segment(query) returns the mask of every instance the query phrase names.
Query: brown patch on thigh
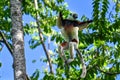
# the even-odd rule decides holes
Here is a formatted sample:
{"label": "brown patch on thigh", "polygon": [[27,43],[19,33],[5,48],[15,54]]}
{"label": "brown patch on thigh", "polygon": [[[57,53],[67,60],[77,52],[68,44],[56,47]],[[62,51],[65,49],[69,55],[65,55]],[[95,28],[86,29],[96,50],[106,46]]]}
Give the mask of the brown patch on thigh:
{"label": "brown patch on thigh", "polygon": [[61,43],[61,46],[64,47],[68,46],[68,42],[65,42]]}
{"label": "brown patch on thigh", "polygon": [[78,43],[79,42],[75,39],[73,39],[70,41]]}

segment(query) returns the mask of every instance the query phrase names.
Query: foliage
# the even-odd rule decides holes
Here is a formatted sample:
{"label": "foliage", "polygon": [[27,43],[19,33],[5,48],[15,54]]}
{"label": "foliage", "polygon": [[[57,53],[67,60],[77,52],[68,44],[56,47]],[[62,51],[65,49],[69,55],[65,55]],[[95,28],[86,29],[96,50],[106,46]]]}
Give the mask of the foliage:
{"label": "foliage", "polygon": [[[94,22],[93,23],[89,25],[89,27],[85,32],[79,31],[79,37],[80,41],[79,48],[81,51],[83,55],[86,62],[87,68],[87,76],[83,79],[80,80],[115,80],[115,78],[119,73],[120,75],[120,54],[119,56],[120,48],[120,13],[119,15],[120,9],[120,3],[118,0],[114,0],[114,4],[115,4],[113,11],[109,11],[109,0],[93,0],[92,7],[93,5],[93,18]],[[39,9],[37,12],[39,12],[40,18],[39,20],[40,24],[40,28],[42,29],[43,33],[44,41],[46,42],[48,37],[51,37],[51,41],[53,41],[58,44],[62,42],[63,40],[61,34],[59,34],[58,30],[55,30],[56,20],[56,14],[60,11],[65,11],[63,12],[65,16],[70,12],[66,8],[66,3],[64,3],[64,0],[39,0]],[[76,55],[74,62],[72,62],[69,66],[64,65],[63,61],[60,59],[59,55],[55,54],[51,54],[52,65],[53,64],[57,66],[54,69],[56,73],[54,75],[49,73],[50,72],[44,72],[44,75],[43,80],[49,80],[47,79],[54,80],[75,80],[80,79],[80,75],[82,71],[81,66],[80,60],[77,54]],[[5,36],[6,37],[8,42],[11,43],[11,37],[10,32],[11,28],[10,9],[10,5],[8,0],[3,0],[5,1],[0,0],[0,16],[0,31],[4,32]],[[30,22],[32,23],[28,23],[24,25],[24,35],[30,35],[31,39],[29,40],[30,48],[34,49],[35,48],[41,45],[41,41],[39,41],[38,31],[37,28],[35,20]],[[36,16],[36,11],[34,7],[34,0],[23,0],[23,15],[30,15],[34,20]],[[32,80],[38,80],[39,76],[40,75],[38,70],[36,70],[31,77]],[[56,49],[50,53],[58,53],[57,49],[55,48]],[[0,45],[4,44],[3,43],[0,35]],[[66,56],[68,57],[68,52],[66,52]],[[46,62],[48,61],[44,60],[42,60]],[[2,49],[1,46],[0,49]]]}
{"label": "foliage", "polygon": [[39,71],[40,70],[36,70],[30,78],[32,80],[38,80],[39,78],[39,74],[40,76]]}
{"label": "foliage", "polygon": [[[11,28],[11,24],[10,13],[10,2],[7,0],[3,0],[5,1],[0,1],[0,31],[4,32],[4,34],[8,40],[11,40],[10,32]],[[2,39],[0,35],[0,41],[3,40]],[[0,42],[0,47],[1,45],[2,47],[2,43]]]}

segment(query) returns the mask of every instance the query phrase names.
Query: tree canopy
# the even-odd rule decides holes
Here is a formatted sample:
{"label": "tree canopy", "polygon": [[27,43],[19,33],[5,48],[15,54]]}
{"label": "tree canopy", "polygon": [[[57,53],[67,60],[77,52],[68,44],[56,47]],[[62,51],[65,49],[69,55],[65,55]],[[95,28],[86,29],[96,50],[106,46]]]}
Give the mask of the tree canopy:
{"label": "tree canopy", "polygon": [[[44,75],[41,79],[39,70],[37,70],[32,74],[34,75],[27,75],[29,76],[31,80],[40,80],[38,79],[47,80],[98,80],[116,80],[116,76],[120,74],[120,22],[120,1],[118,0],[113,0],[112,2],[109,0],[92,0],[92,5],[93,9],[92,14],[93,23],[91,23],[87,29],[83,31],[79,31],[79,38],[80,42],[79,45],[79,49],[84,57],[86,63],[87,69],[87,74],[85,78],[81,79],[80,76],[82,69],[80,59],[76,53],[75,56],[75,60],[68,66],[64,65],[63,61],[62,60],[58,54],[58,47],[54,47],[54,50],[50,50],[49,45],[50,47],[50,42],[54,42],[56,44],[60,44],[64,39],[60,33],[56,30],[54,28],[56,25],[57,14],[61,11],[64,13],[64,17],[66,17],[70,11],[67,7],[67,2],[66,4],[64,0],[36,0],[38,4],[35,4],[35,0],[22,0],[22,15],[28,15],[30,16],[35,20],[25,24],[23,26],[24,33],[24,36],[28,35],[32,36],[31,37],[28,42],[31,49],[35,50],[34,49],[39,46],[43,46],[43,50],[46,55],[46,58],[41,60],[42,61],[47,64],[49,63],[50,68],[50,72],[45,70],[42,74],[44,74]],[[0,47],[0,51],[4,49],[4,44],[10,52],[11,56],[13,56],[12,51],[13,46],[11,33],[12,27],[11,23],[12,23],[10,11],[10,1],[8,0],[0,0]],[[85,21],[89,19],[84,15],[78,20],[83,21]],[[111,11],[110,10],[110,4],[114,4]],[[66,52],[66,56],[68,56],[69,52]],[[0,62],[0,67],[2,67],[2,62]],[[36,62],[34,59],[32,63]],[[50,41],[47,40],[49,37]],[[45,46],[48,45],[48,47]],[[47,42],[48,44],[45,43]],[[28,57],[30,56],[25,56]]]}

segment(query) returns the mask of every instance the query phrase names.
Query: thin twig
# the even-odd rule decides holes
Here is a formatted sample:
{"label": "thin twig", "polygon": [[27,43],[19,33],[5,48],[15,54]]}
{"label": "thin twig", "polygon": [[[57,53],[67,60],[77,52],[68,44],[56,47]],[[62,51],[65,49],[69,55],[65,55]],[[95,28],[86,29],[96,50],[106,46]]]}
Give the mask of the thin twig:
{"label": "thin twig", "polygon": [[38,5],[37,0],[34,0],[35,7],[36,11],[36,19],[38,31],[41,42],[46,55],[48,62],[49,62],[50,72],[51,73],[53,74],[53,70],[51,61],[50,56],[45,44],[44,45],[44,41],[41,28],[40,29],[39,17],[40,17],[37,11],[38,9]]}
{"label": "thin twig", "polygon": [[83,78],[85,78],[87,71],[86,67],[85,62],[81,53],[77,48],[76,50],[79,55],[80,59],[80,60],[82,64],[82,73],[80,77]]}
{"label": "thin twig", "polygon": [[0,34],[2,38],[4,43],[10,52],[13,57],[13,51],[6,38],[4,34],[0,31]]}
{"label": "thin twig", "polygon": [[48,36],[48,50],[50,50],[50,36]]}

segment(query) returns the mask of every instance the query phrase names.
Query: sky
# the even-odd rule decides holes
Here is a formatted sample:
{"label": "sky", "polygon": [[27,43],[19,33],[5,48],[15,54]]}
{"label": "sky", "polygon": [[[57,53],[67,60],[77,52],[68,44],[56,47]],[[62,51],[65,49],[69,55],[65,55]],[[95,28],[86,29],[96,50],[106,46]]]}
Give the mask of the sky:
{"label": "sky", "polygon": [[[30,36],[26,36],[24,37],[25,41],[25,49],[26,63],[27,73],[30,77],[33,74],[36,69],[39,69],[41,73],[42,73],[43,69],[47,69],[49,68],[47,64],[42,62],[41,60],[40,62],[40,59],[45,57],[45,54],[43,50],[42,46],[40,46],[36,48],[33,50],[29,48],[29,46],[28,42],[30,38]],[[13,62],[12,58],[9,52],[6,47],[5,45],[3,49],[0,53],[0,62],[2,62],[2,67],[0,69],[0,80],[14,80],[13,70],[12,66]],[[65,0],[68,4],[68,9],[72,11],[77,13],[79,15],[79,19],[80,18],[84,15],[89,18],[92,19],[92,0]],[[32,21],[34,21],[34,19],[33,19],[29,16],[28,15],[24,15],[23,18],[24,23],[28,23]],[[118,76],[116,80],[120,80],[120,76]],[[36,60],[36,62],[34,63],[31,62],[34,60]],[[41,75],[41,76],[42,77],[44,75]]]}

